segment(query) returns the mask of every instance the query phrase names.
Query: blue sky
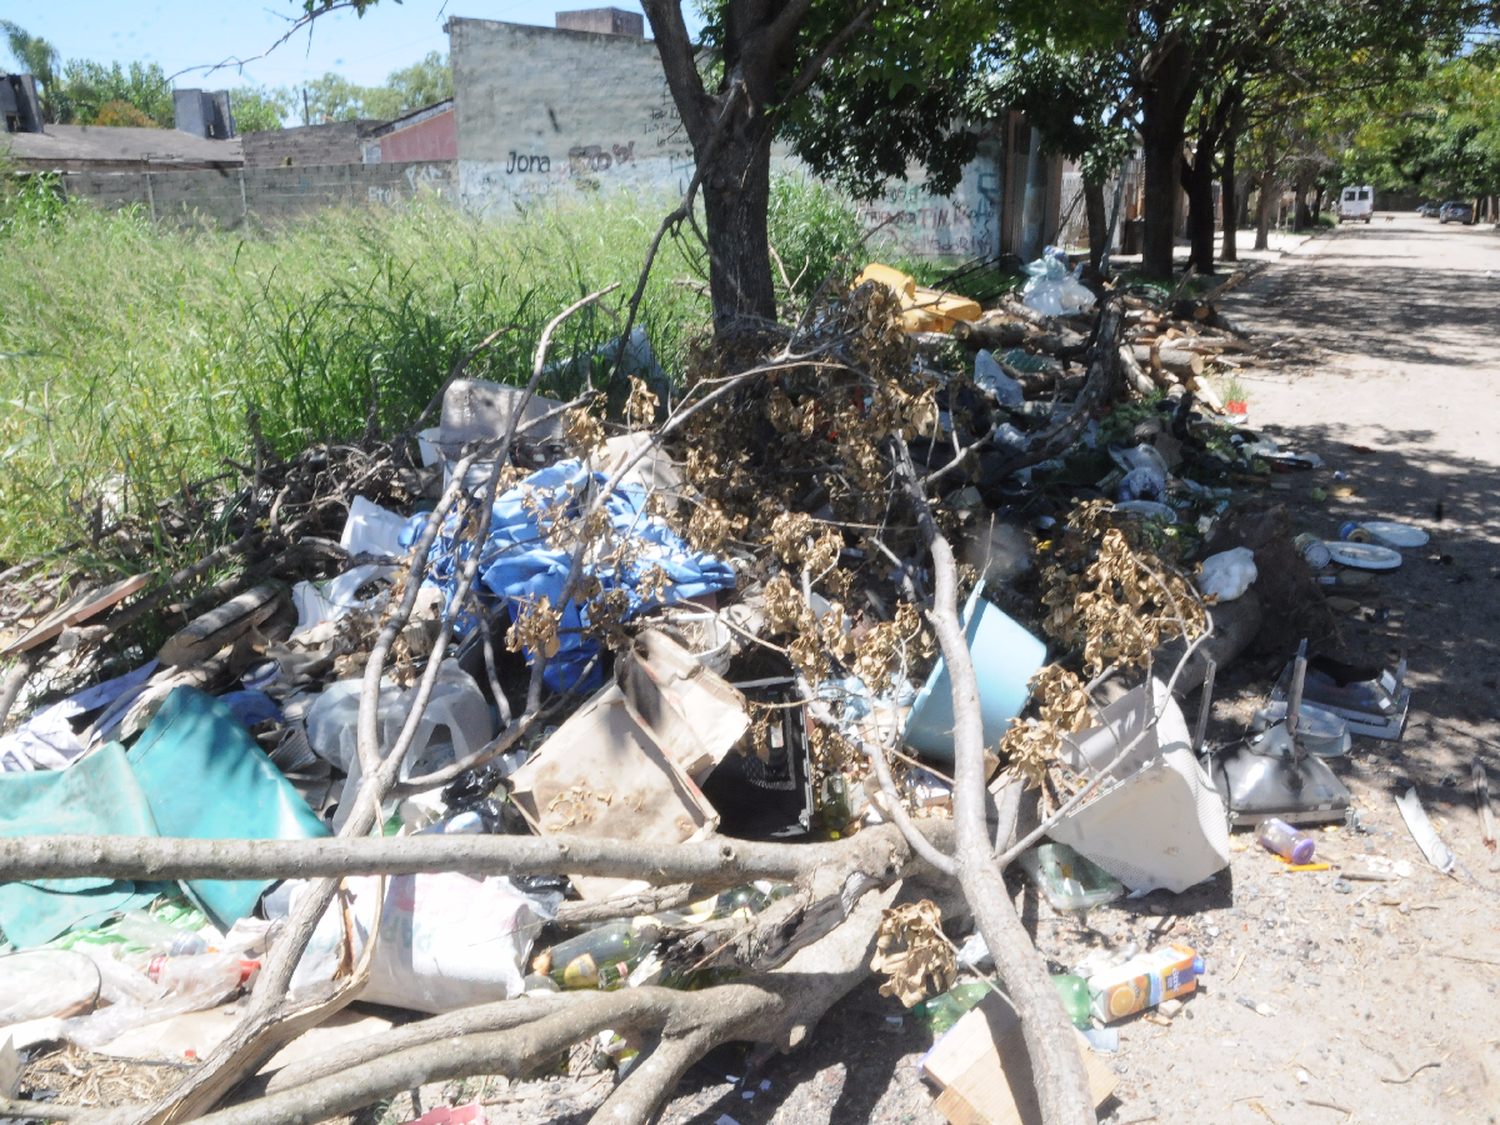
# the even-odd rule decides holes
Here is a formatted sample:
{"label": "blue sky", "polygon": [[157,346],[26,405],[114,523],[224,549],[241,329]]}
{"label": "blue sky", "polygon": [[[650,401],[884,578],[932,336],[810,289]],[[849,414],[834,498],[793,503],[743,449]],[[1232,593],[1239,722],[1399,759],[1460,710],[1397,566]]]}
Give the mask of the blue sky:
{"label": "blue sky", "polygon": [[[301,10],[300,0],[49,0],[0,0],[0,16],[51,42],[65,59],[159,63],[169,75],[236,57],[248,58],[266,51]],[[361,85],[379,85],[391,71],[410,64],[431,51],[448,52],[442,25],[450,15],[552,26],[554,11],[605,5],[609,0],[458,0],[381,0],[361,19],[344,11],[317,19],[310,41],[305,30],[263,59],[245,63],[243,78],[231,68],[206,77],[201,69],[178,75],[176,86],[232,87],[246,82],[271,86],[293,85],[332,70]],[[614,0],[614,6],[639,12],[634,0]],[[5,51],[2,65],[8,69],[15,63]]]}

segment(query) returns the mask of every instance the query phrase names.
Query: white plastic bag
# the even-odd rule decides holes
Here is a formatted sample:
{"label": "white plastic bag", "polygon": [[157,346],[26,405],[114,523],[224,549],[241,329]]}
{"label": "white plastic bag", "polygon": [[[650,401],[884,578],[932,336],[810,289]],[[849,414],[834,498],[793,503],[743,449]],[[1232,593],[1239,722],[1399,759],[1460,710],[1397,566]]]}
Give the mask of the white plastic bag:
{"label": "white plastic bag", "polygon": [[1242,596],[1255,581],[1258,575],[1253,552],[1250,548],[1239,547],[1211,556],[1204,560],[1198,582],[1201,592],[1206,596],[1217,595],[1220,604],[1235,600]]}
{"label": "white plastic bag", "polygon": [[[518,890],[504,877],[477,878],[450,872],[401,876],[389,879],[369,981],[360,1000],[434,1013],[520,996],[530,948],[543,923],[555,913],[547,904]],[[372,877],[349,878],[320,921],[292,979],[291,990],[294,996],[332,978],[346,955],[357,964],[369,939],[379,881]],[[345,918],[353,922],[352,936],[344,933]]]}
{"label": "white plastic bag", "polygon": [[997,402],[1004,406],[1021,406],[1024,402],[1024,395],[1021,385],[1007,374],[990,351],[982,350],[977,353],[975,360],[974,381],[977,386],[995,395]]}
{"label": "white plastic bag", "polygon": [[1093,293],[1078,280],[1078,273],[1069,274],[1066,265],[1056,257],[1045,256],[1022,267],[1031,277],[1022,290],[1022,301],[1029,307],[1046,316],[1057,316],[1071,314],[1093,307],[1095,300]]}

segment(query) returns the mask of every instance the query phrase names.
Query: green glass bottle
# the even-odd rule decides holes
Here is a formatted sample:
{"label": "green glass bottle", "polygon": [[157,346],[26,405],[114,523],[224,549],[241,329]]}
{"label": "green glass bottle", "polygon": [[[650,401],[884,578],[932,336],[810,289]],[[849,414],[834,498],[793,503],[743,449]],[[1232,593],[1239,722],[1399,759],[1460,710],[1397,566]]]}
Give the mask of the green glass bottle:
{"label": "green glass bottle", "polygon": [[549,977],[562,988],[611,990],[622,986],[631,973],[656,946],[659,932],[656,920],[648,917],[639,917],[628,922],[615,923],[594,929],[557,944],[539,954],[532,962],[532,971]]}

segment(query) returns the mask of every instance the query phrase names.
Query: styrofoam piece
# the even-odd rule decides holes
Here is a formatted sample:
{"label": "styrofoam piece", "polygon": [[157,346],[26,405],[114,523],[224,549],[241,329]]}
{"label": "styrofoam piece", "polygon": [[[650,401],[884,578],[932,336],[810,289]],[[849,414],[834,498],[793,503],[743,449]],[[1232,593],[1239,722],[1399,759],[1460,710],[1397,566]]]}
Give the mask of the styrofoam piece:
{"label": "styrofoam piece", "polygon": [[[1028,699],[1030,682],[1045,660],[1046,646],[993,604],[982,598],[983,583],[977,585],[964,609],[965,633],[978,681],[985,744],[997,743]],[[913,704],[903,734],[907,745],[930,759],[942,761],[954,760],[951,682],[944,660],[939,659]]]}
{"label": "styrofoam piece", "polygon": [[1179,708],[1162,681],[1152,679],[1152,706],[1147,709],[1144,685],[1133,690],[1101,712],[1106,725],[1063,738],[1063,754],[1074,768],[1087,776],[1104,767],[1141,732],[1157,710],[1162,716],[1113,772],[1118,781],[1102,783],[1100,792],[1051,828],[1050,838],[1069,845],[1136,892],[1164,888],[1178,894],[1229,865],[1229,837],[1225,802],[1191,750],[1191,735]]}

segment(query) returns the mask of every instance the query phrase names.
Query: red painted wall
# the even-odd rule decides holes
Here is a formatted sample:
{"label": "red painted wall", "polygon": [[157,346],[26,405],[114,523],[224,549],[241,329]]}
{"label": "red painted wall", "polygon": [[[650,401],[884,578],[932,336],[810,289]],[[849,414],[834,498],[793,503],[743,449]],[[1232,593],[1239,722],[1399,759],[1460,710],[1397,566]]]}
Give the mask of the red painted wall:
{"label": "red painted wall", "polygon": [[457,159],[455,111],[448,110],[418,123],[385,135],[381,139],[381,163],[413,161],[443,161]]}

